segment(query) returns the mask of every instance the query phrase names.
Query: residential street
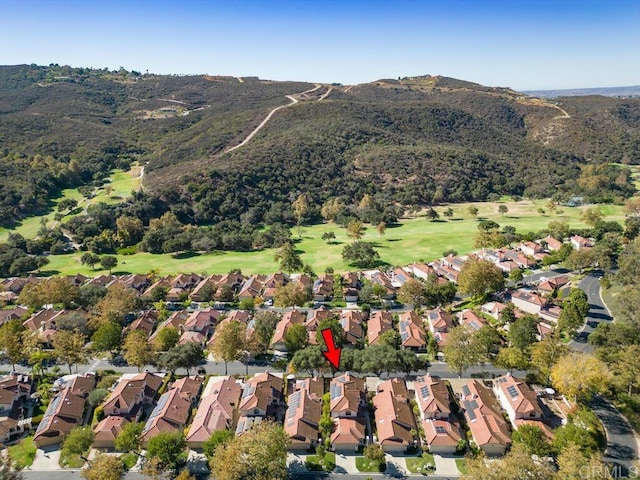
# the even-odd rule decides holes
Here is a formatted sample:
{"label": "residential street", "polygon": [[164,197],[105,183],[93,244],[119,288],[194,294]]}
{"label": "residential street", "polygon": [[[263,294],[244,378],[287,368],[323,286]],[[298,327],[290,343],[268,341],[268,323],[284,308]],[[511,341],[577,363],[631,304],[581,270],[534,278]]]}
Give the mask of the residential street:
{"label": "residential street", "polygon": [[603,271],[595,270],[584,277],[579,284],[579,288],[583,290],[587,295],[590,308],[585,324],[579,330],[574,340],[570,342],[570,346],[576,350],[588,353],[593,352],[593,346],[587,342],[588,336],[595,328],[599,322],[611,322],[613,318],[603,302],[600,293],[600,279],[603,275]]}

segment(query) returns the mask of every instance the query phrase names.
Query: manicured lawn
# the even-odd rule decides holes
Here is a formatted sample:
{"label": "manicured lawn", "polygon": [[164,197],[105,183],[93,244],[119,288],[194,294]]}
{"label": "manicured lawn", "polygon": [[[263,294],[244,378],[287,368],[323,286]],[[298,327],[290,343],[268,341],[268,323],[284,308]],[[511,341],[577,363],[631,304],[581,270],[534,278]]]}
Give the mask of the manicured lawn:
{"label": "manicured lawn", "polygon": [[[65,451],[63,449],[60,456],[59,465],[64,468],[81,468],[85,463],[81,456],[76,454],[65,455]],[[87,451],[85,454],[85,458],[88,453]]]}
{"label": "manicured lawn", "polygon": [[308,470],[313,471],[332,471],[335,467],[335,452],[326,452],[324,458],[322,459],[317,455],[308,455],[306,458],[305,465]]}
{"label": "manicured lawn", "polygon": [[[472,204],[480,210],[478,216],[496,221],[502,226],[509,225],[516,227],[517,231],[522,233],[541,230],[552,220],[565,219],[573,227],[585,227],[584,223],[579,219],[580,208],[563,208],[564,214],[541,216],[536,210],[545,207],[546,201],[540,200],[535,202],[527,201],[506,203],[510,211],[502,218],[497,211],[498,202],[452,205],[456,220],[436,222],[431,222],[422,217],[402,220],[398,225],[389,225],[382,239],[377,233],[375,227],[368,226],[363,240],[373,242],[384,263],[391,265],[403,265],[418,261],[429,261],[439,258],[445,250],[454,249],[461,255],[473,250],[473,237],[477,230],[477,221],[467,213],[467,208]],[[183,272],[194,272],[200,274],[225,273],[238,267],[244,274],[270,273],[278,270],[278,265],[274,259],[275,249],[266,249],[262,251],[246,252],[220,252],[196,254],[182,258],[173,254],[158,254],[140,253],[128,256],[118,256],[119,263],[113,272],[145,273],[157,267],[161,274],[173,274]],[[316,273],[321,273],[328,267],[333,267],[336,272],[343,272],[356,269],[343,261],[341,255],[344,245],[350,241],[346,236],[346,230],[332,223],[304,227],[301,239],[294,228],[293,237],[303,262],[310,264]],[[44,268],[52,273],[69,274],[80,273],[91,276],[107,272],[103,270],[93,270],[79,263],[82,251],[70,255],[50,256],[50,264]],[[603,205],[600,209],[607,214],[606,220],[620,220],[624,218],[620,206]],[[334,243],[328,244],[321,239],[322,234],[330,231],[335,232],[336,238]],[[437,207],[441,213],[446,207]]]}
{"label": "manicured lawn", "polygon": [[135,466],[138,460],[138,455],[134,453],[125,453],[120,456],[120,458],[125,466],[126,469],[129,470],[134,466]]}
{"label": "manicured lawn", "polygon": [[611,312],[614,319],[620,314],[620,307],[618,301],[618,295],[625,290],[624,286],[613,283],[609,288],[605,289],[601,289],[601,292],[603,300]]}
{"label": "manicured lawn", "polygon": [[22,221],[20,225],[13,229],[0,228],[0,242],[5,242],[8,234],[14,232],[20,233],[26,238],[31,238],[35,236],[40,227],[41,219],[45,219],[50,226],[54,220],[54,216],[57,211],[55,205],[63,199],[68,198],[74,199],[78,201],[78,206],[73,212],[64,216],[63,222],[73,217],[82,213],[87,204],[95,204],[101,202],[112,204],[118,203],[129,196],[133,190],[137,190],[140,186],[140,181],[139,176],[141,167],[135,166],[128,171],[114,170],[110,177],[113,190],[110,198],[102,187],[96,191],[96,196],[89,200],[83,197],[76,188],[72,189],[64,189],[59,197],[51,200],[54,206],[48,213],[38,216],[29,217]]}
{"label": "manicured lawn", "polygon": [[[408,470],[413,473],[421,473],[435,470],[435,463],[434,458],[432,454],[427,452],[423,452],[421,456],[417,457],[408,457],[405,459]],[[430,465],[434,468],[429,471],[428,467]]]}
{"label": "manicured lawn", "polygon": [[[357,469],[361,472],[380,472],[379,466],[376,462],[371,462],[364,457],[356,457],[355,461]],[[385,466],[386,469],[386,463]]]}
{"label": "manicured lawn", "polygon": [[36,452],[36,447],[33,441],[33,436],[28,436],[21,440],[19,443],[8,448],[9,456],[15,464],[17,469],[21,470],[28,466],[31,466],[34,460]]}
{"label": "manicured lawn", "polygon": [[457,468],[460,473],[464,475],[467,473],[466,463],[466,459],[464,458],[456,458],[455,460]]}

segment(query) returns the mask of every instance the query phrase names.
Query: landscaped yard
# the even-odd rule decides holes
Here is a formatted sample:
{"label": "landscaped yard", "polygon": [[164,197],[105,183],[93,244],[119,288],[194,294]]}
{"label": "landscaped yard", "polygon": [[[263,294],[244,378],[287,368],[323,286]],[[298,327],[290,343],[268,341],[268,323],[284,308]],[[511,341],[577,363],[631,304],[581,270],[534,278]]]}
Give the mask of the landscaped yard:
{"label": "landscaped yard", "polygon": [[[364,457],[360,456],[355,458],[356,468],[361,472],[380,472],[379,468],[379,464],[376,462],[372,462]],[[386,463],[385,466],[386,468]]]}
{"label": "landscaped yard", "polygon": [[9,456],[15,464],[16,468],[21,470],[28,466],[31,466],[34,460],[36,452],[36,447],[33,441],[33,436],[28,436],[21,440],[19,443],[8,448]]}
{"label": "landscaped yard", "polygon": [[308,455],[306,458],[305,465],[308,470],[313,471],[332,471],[335,467],[335,452],[326,452],[322,460],[318,455]]}
{"label": "landscaped yard", "polygon": [[[455,212],[454,221],[431,222],[422,217],[402,220],[398,225],[389,225],[383,237],[379,236],[374,227],[368,226],[363,240],[373,242],[383,262],[392,265],[402,265],[418,261],[430,261],[442,256],[443,251],[454,248],[460,255],[473,250],[473,237],[477,230],[477,221],[466,212],[470,204],[451,205]],[[274,259],[275,249],[266,249],[261,251],[245,252],[221,252],[181,255],[140,253],[128,256],[118,255],[119,263],[113,273],[145,273],[157,267],[161,274],[174,274],[182,272],[194,272],[200,274],[226,273],[232,269],[239,269],[245,274],[270,273],[278,270],[278,264]],[[350,241],[346,235],[346,230],[332,223],[304,227],[301,239],[294,230],[293,237],[303,262],[309,264],[316,273],[321,273],[329,266],[340,272],[355,270],[342,260],[341,254],[345,244]],[[551,220],[567,220],[572,227],[585,227],[584,223],[579,219],[581,208],[565,208],[562,215],[541,216],[536,209],[546,206],[546,201],[540,200],[535,202],[527,201],[506,203],[510,211],[502,218],[497,211],[498,203],[473,203],[479,210],[478,216],[496,221],[502,226],[509,225],[516,227],[518,232],[524,233],[544,229]],[[94,270],[80,263],[81,251],[70,255],[51,256],[47,271],[64,275],[78,273],[93,276],[106,272],[102,270]],[[608,220],[622,220],[624,216],[620,206],[602,205],[601,209]],[[330,230],[336,234],[336,241],[330,245],[321,239],[322,235]]]}
{"label": "landscaped yard", "polygon": [[[427,452],[423,452],[421,456],[415,457],[408,457],[405,459],[407,468],[411,473],[421,473],[430,471],[434,471],[435,467],[435,463],[434,458],[432,454]],[[433,468],[431,470],[427,467],[431,466]]]}
{"label": "landscaped yard", "polygon": [[455,460],[458,471],[463,475],[467,473],[466,463],[466,459],[464,458],[456,458]]}
{"label": "landscaped yard", "polygon": [[135,466],[137,462],[139,457],[136,453],[130,453],[132,452],[128,453],[127,453],[120,455],[120,458],[125,466],[126,469],[129,470],[134,466]]}

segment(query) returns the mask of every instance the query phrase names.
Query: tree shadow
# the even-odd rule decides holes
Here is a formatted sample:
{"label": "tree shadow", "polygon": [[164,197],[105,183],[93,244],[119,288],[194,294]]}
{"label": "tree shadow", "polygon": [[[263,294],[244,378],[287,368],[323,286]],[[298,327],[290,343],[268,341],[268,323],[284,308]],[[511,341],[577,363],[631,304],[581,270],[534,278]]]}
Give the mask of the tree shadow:
{"label": "tree shadow", "polygon": [[38,272],[38,276],[47,277],[57,275],[61,274],[60,273],[60,271],[56,270],[41,270]]}
{"label": "tree shadow", "polygon": [[400,239],[395,238],[393,239],[387,239],[384,241],[389,242],[397,242],[402,240]]}
{"label": "tree shadow", "polygon": [[127,275],[131,275],[132,273],[132,272],[124,270],[120,270],[116,271],[113,271],[112,270],[111,275],[118,276]]}

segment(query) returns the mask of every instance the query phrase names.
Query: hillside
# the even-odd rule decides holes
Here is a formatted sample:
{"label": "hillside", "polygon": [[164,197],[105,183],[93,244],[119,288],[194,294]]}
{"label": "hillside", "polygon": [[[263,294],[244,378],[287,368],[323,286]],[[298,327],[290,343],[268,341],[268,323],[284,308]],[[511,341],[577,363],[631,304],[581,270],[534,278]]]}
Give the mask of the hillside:
{"label": "hillside", "polygon": [[[225,219],[242,219],[253,224],[268,220],[270,211],[284,221],[291,221],[290,202],[303,192],[309,198],[311,217],[317,216],[321,204],[331,197],[343,197],[348,205],[368,193],[382,204],[412,206],[441,202],[477,201],[504,194],[536,197],[585,193],[575,180],[580,176],[580,166],[589,163],[640,163],[640,100],[597,97],[565,97],[553,103],[505,88],[489,87],[445,77],[429,76],[382,80],[355,86],[315,85],[302,82],[272,82],[251,78],[142,75],[136,72],[77,69],[65,67],[12,66],[0,68],[0,221],[5,225],[48,208],[48,199],[64,188],[88,184],[99,185],[113,168],[126,168],[134,162],[146,163],[145,191],[173,209],[184,223],[210,224]],[[240,143],[263,121],[271,109],[292,103],[278,111],[244,147],[225,153]],[[609,199],[632,193],[624,180],[607,186]]]}

